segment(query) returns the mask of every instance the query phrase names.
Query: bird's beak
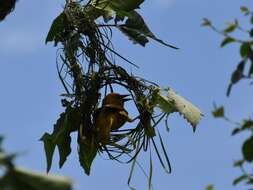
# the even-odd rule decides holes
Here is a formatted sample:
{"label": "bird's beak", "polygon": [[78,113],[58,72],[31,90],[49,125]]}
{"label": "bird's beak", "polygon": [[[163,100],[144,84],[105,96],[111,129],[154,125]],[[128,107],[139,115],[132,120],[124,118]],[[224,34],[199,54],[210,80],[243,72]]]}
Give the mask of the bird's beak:
{"label": "bird's beak", "polygon": [[122,98],[124,102],[131,100],[131,98],[125,98],[131,95],[128,94],[126,95],[121,95]]}

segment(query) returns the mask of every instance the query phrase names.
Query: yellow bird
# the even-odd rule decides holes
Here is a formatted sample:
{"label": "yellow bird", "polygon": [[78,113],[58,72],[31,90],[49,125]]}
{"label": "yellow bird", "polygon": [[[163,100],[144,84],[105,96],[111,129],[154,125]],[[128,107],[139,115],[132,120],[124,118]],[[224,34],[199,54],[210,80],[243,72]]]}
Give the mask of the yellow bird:
{"label": "yellow bird", "polygon": [[117,93],[110,93],[104,98],[102,103],[102,107],[97,110],[94,115],[94,128],[97,134],[98,139],[100,143],[106,144],[110,142],[110,133],[112,130],[116,130],[123,126],[126,122],[130,122],[133,120],[128,116],[128,112],[124,109],[124,102],[125,102],[131,99],[125,97],[129,96],[127,95],[121,95]]}

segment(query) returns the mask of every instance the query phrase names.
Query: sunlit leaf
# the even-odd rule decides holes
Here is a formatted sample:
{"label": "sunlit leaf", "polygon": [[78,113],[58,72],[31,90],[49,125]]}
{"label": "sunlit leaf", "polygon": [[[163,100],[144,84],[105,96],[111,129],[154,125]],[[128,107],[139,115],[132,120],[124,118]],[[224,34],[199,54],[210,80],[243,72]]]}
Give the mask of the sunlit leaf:
{"label": "sunlit leaf", "polygon": [[167,96],[164,96],[160,93],[162,93],[161,89],[160,91],[157,95],[157,103],[158,105],[164,113],[169,114],[174,112],[178,112],[192,125],[194,132],[200,120],[203,115],[199,109],[191,103],[184,98],[177,94],[170,88],[167,91]]}

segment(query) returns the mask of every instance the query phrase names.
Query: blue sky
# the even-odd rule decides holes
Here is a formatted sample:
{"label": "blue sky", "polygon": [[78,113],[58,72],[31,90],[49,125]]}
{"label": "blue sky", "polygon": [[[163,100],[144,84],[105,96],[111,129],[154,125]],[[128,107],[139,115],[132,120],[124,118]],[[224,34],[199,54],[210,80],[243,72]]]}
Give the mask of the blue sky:
{"label": "blue sky", "polygon": [[[211,116],[214,101],[218,104],[224,104],[227,109],[227,114],[236,120],[240,120],[252,114],[252,89],[246,81],[242,82],[233,89],[230,98],[226,98],[225,94],[231,73],[240,59],[237,45],[232,45],[220,50],[219,45],[222,38],[210,30],[200,26],[203,17],[209,18],[219,27],[224,27],[224,21],[232,20],[236,17],[242,18],[239,9],[240,5],[250,5],[250,0],[235,1],[221,0],[154,0],[145,2],[141,7],[140,11],[153,32],[162,39],[181,48],[177,51],[163,47],[155,42],[149,43],[145,49],[128,41],[126,37],[116,31],[114,37],[115,47],[125,56],[140,66],[140,69],[136,69],[125,63],[123,64],[134,73],[157,83],[164,87],[169,86],[199,107],[205,115],[198,127],[197,132],[193,134],[190,125],[177,114],[172,115],[168,121],[171,128],[170,133],[165,132],[164,125],[160,125],[173,168],[172,174],[168,175],[164,173],[157,160],[154,161],[154,177],[153,182],[155,189],[174,189],[178,190],[187,189],[201,190],[210,183],[214,184],[217,189],[240,189],[242,186],[232,187],[232,180],[240,175],[240,171],[232,167],[233,161],[240,158],[241,154],[240,150],[241,144],[247,134],[234,137],[230,136],[232,126]],[[19,1],[14,12],[4,22],[0,23],[0,53],[1,61],[0,79],[1,93],[0,106],[1,123],[0,132],[6,137],[5,148],[12,152],[20,152],[21,156],[17,160],[18,165],[39,171],[45,171],[46,163],[42,142],[37,141],[45,131],[51,132],[55,121],[62,110],[59,96],[63,90],[57,76],[55,64],[56,50],[51,44],[45,45],[44,41],[52,21],[61,12],[63,5],[63,1]],[[123,190],[128,189],[126,184],[130,165],[122,165],[97,157],[93,165],[91,176],[86,176],[79,165],[75,144],[73,143],[73,152],[62,169],[58,169],[58,157],[56,153],[51,173],[69,176],[74,179],[76,190],[87,189],[119,189]],[[138,189],[146,189],[147,182],[141,172],[137,171],[132,184]],[[145,166],[148,155],[144,155],[139,159]],[[246,25],[246,20],[242,23]]]}

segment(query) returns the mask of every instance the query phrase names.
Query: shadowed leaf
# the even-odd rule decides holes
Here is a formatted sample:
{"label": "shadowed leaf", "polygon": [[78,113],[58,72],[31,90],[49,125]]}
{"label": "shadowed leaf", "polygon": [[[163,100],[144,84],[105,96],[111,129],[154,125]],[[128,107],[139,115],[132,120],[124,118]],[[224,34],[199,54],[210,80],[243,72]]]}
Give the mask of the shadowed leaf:
{"label": "shadowed leaf", "polygon": [[244,161],[245,160],[238,160],[236,161],[235,161],[233,165],[235,166],[233,167],[241,167],[243,165]]}
{"label": "shadowed leaf", "polygon": [[244,76],[244,74],[243,74],[246,62],[246,59],[243,59],[238,65],[236,69],[232,74],[231,79],[231,81],[228,87],[227,92],[227,96],[229,96],[233,85],[240,81]]}
{"label": "shadowed leaf", "polygon": [[55,46],[57,46],[57,43],[61,41],[60,36],[61,36],[60,34],[64,29],[64,25],[65,15],[66,14],[62,13],[60,15],[56,17],[56,18],[53,22],[49,31],[47,35],[45,43],[54,41],[55,42]]}
{"label": "shadowed leaf", "polygon": [[244,57],[242,58],[247,57],[251,54],[252,51],[251,48],[251,45],[248,43],[243,43],[240,48],[240,53],[241,57]]}
{"label": "shadowed leaf", "polygon": [[41,139],[44,143],[44,147],[47,159],[47,172],[50,170],[55,147],[56,145],[59,151],[59,158],[60,156],[59,167],[61,168],[66,160],[68,156],[71,152],[71,148],[70,143],[71,145],[71,140],[70,133],[77,130],[80,122],[80,115],[77,109],[71,108],[72,107],[67,107],[66,111],[62,113],[54,126],[54,130],[52,134],[45,133]]}
{"label": "shadowed leaf", "polygon": [[148,42],[148,39],[146,38],[150,38],[166,46],[174,49],[178,49],[178,48],[174,46],[164,42],[156,37],[150,30],[144,21],[140,14],[135,11],[131,11],[130,15],[126,21],[125,24],[118,27],[122,32],[128,36],[130,40],[131,40],[135,43],[137,43],[143,46]]}
{"label": "shadowed leaf", "polygon": [[243,175],[237,178],[233,181],[233,185],[237,185],[238,184],[244,180],[248,178],[247,175]]}
{"label": "shadowed leaf", "polygon": [[47,133],[45,133],[40,140],[44,142],[44,148],[46,156],[47,164],[47,172],[49,172],[51,167],[52,163],[53,156],[56,144],[54,143],[53,143],[51,135]]}
{"label": "shadowed leaf", "polygon": [[253,137],[251,137],[247,139],[244,143],[242,147],[242,152],[245,160],[249,162],[252,162],[253,160]]}
{"label": "shadowed leaf", "polygon": [[212,112],[212,113],[215,118],[219,118],[224,117],[224,108],[225,107],[221,106],[217,108]]}
{"label": "shadowed leaf", "polygon": [[88,176],[90,173],[92,163],[96,156],[97,155],[98,147],[95,143],[87,141],[85,141],[80,143],[79,144],[79,161],[85,172]]}
{"label": "shadowed leaf", "polygon": [[236,41],[234,38],[228,37],[226,38],[222,41],[220,46],[223,47],[228,44]]}
{"label": "shadowed leaf", "polygon": [[202,24],[202,26],[212,26],[212,24],[210,20],[206,18],[204,18]]}
{"label": "shadowed leaf", "polygon": [[127,0],[129,1],[121,0],[92,0],[91,3],[94,7],[101,9],[110,10],[112,10],[116,12],[124,11],[129,12],[135,9],[139,8],[139,6],[145,1],[143,0]]}
{"label": "shadowed leaf", "polygon": [[233,23],[229,25],[224,31],[224,33],[230,33],[234,31],[237,27],[237,24],[235,23]]}

